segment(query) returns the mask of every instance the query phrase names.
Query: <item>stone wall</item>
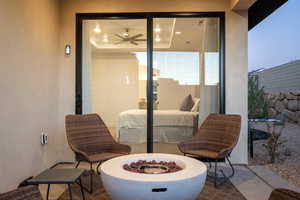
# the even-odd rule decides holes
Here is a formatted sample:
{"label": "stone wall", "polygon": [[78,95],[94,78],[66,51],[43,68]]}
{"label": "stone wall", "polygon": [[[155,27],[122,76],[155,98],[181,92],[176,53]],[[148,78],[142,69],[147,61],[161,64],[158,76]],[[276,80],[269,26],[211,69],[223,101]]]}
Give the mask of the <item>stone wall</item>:
{"label": "stone wall", "polygon": [[266,94],[266,97],[269,101],[269,114],[270,118],[282,119],[282,116],[286,116],[285,119],[290,122],[296,123],[300,123],[300,91],[297,91],[293,92],[288,92],[270,93]]}

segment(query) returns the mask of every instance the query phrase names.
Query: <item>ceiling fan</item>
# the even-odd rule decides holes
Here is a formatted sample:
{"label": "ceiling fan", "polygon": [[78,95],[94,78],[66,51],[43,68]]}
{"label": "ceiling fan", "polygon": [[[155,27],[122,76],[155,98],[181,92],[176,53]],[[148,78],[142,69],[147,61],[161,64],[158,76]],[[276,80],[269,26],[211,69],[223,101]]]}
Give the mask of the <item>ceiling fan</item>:
{"label": "ceiling fan", "polygon": [[120,39],[122,39],[118,42],[114,44],[119,44],[124,42],[128,42],[134,45],[138,45],[139,44],[138,42],[142,41],[146,41],[146,39],[139,38],[143,36],[143,34],[137,34],[133,36],[130,36],[129,34],[129,30],[130,29],[126,28],[124,34],[123,32],[123,36],[119,35],[120,34],[115,34],[115,36],[116,36]]}

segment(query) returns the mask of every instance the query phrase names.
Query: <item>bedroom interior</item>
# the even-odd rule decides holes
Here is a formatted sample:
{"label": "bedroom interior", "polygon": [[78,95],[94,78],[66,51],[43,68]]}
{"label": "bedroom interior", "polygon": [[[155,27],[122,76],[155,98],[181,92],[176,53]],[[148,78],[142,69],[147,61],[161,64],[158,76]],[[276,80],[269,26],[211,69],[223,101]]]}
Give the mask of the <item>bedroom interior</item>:
{"label": "bedroom interior", "polygon": [[[153,111],[153,132],[154,152],[175,153],[180,154],[176,143],[193,138],[199,124],[211,113],[219,113],[219,18],[153,18]],[[147,42],[147,19],[99,19],[97,20],[83,20],[82,84],[83,114],[96,113],[100,115],[116,140],[130,145],[134,153],[141,153],[147,151]]]}

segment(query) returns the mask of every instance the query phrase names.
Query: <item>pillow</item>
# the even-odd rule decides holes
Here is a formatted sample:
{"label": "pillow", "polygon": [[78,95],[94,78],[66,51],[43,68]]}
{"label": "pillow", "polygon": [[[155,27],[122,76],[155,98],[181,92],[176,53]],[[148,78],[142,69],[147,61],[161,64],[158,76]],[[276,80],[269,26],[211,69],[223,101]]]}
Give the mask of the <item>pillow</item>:
{"label": "pillow", "polygon": [[199,108],[200,100],[199,98],[194,98],[194,105],[191,110],[191,112],[199,112]]}
{"label": "pillow", "polygon": [[179,110],[182,111],[191,111],[192,107],[193,109],[194,103],[193,99],[191,95],[189,95],[185,97],[181,105]]}

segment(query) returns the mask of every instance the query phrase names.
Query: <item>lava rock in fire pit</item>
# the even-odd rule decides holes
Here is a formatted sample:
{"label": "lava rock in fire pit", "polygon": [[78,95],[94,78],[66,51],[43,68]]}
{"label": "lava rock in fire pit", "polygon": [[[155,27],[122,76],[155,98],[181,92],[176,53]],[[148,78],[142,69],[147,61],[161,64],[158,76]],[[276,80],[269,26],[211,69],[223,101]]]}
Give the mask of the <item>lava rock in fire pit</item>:
{"label": "lava rock in fire pit", "polygon": [[125,170],[137,173],[154,174],[170,173],[175,172],[182,170],[182,168],[176,164],[177,163],[171,161],[169,162],[165,161],[161,161],[159,162],[154,160],[150,161],[142,160],[138,160],[137,162],[133,162],[129,164],[124,164],[123,167]]}

